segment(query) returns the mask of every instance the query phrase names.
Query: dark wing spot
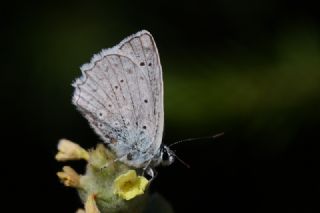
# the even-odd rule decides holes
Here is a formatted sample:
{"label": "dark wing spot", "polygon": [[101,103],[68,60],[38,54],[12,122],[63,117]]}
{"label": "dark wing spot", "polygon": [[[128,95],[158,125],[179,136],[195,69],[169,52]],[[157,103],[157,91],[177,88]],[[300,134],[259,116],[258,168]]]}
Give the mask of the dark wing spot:
{"label": "dark wing spot", "polygon": [[146,99],[143,101],[146,103],[148,103],[148,100]]}
{"label": "dark wing spot", "polygon": [[118,86],[115,86],[115,89],[118,89]]}
{"label": "dark wing spot", "polygon": [[146,63],[142,62],[141,61],[140,66],[145,66],[145,64]]}
{"label": "dark wing spot", "polygon": [[125,80],[120,80],[121,83],[125,82],[123,81]]}
{"label": "dark wing spot", "polygon": [[102,111],[101,113],[100,111],[99,116],[102,117],[103,115]]}
{"label": "dark wing spot", "polygon": [[152,63],[149,63],[148,66],[152,66]]}
{"label": "dark wing spot", "polygon": [[127,161],[128,159],[129,161],[133,159],[133,157],[131,153],[128,153],[126,157],[127,157]]}
{"label": "dark wing spot", "polygon": [[146,126],[143,126],[143,129],[146,129]]}
{"label": "dark wing spot", "polygon": [[111,103],[110,105],[109,103],[108,107],[112,107]]}

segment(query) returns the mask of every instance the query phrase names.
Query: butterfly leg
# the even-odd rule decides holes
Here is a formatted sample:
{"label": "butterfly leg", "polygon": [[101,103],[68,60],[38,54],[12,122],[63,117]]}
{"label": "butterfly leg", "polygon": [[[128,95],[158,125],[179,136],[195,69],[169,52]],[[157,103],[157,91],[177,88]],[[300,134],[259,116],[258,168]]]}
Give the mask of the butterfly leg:
{"label": "butterfly leg", "polygon": [[144,177],[146,173],[146,176],[150,177],[148,178],[150,182],[154,180],[157,175],[157,171],[153,168],[150,165],[151,161],[151,159],[143,169],[142,174]]}
{"label": "butterfly leg", "polygon": [[144,168],[143,172],[148,176],[150,177],[149,181],[151,182],[155,179],[158,174],[157,171],[150,167],[146,167],[148,168]]}

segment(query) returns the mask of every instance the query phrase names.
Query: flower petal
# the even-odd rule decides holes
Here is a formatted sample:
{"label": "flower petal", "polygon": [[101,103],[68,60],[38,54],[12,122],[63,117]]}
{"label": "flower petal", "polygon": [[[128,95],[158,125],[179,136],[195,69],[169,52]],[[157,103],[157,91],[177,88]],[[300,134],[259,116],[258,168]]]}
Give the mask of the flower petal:
{"label": "flower petal", "polygon": [[136,171],[134,170],[129,170],[128,172],[117,177],[114,182],[114,193],[118,195],[122,198],[126,200],[128,200],[132,199],[137,196],[143,194],[148,184],[148,180],[145,177],[141,176],[137,176]]}
{"label": "flower petal", "polygon": [[57,175],[64,184],[66,186],[70,187],[74,187],[76,188],[80,186],[80,177],[76,171],[70,167],[68,166],[64,166],[62,172],[58,172]]}
{"label": "flower petal", "polygon": [[97,206],[95,200],[95,196],[96,195],[93,194],[89,195],[85,204],[85,213],[100,213],[100,211]]}
{"label": "flower petal", "polygon": [[84,149],[77,144],[69,140],[65,139],[61,139],[58,144],[58,152],[55,157],[57,161],[77,160],[83,159],[88,161],[89,157],[89,153]]}

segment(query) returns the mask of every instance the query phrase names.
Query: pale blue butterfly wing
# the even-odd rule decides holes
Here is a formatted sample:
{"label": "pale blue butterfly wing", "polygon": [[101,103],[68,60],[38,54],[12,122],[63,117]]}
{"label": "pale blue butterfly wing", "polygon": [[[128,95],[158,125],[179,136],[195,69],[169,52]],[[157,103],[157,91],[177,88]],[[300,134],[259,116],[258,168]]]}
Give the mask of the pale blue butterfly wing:
{"label": "pale blue butterfly wing", "polygon": [[73,97],[73,103],[77,108],[89,122],[91,126],[101,138],[115,153],[120,160],[129,165],[138,168],[143,168],[149,165],[151,160],[160,160],[160,147],[162,138],[164,118],[163,101],[163,88],[162,71],[158,51],[152,35],[146,31],[141,31],[125,39],[119,44],[112,48],[103,50],[92,58],[91,63],[81,66],[82,76],[73,83],[75,89]]}

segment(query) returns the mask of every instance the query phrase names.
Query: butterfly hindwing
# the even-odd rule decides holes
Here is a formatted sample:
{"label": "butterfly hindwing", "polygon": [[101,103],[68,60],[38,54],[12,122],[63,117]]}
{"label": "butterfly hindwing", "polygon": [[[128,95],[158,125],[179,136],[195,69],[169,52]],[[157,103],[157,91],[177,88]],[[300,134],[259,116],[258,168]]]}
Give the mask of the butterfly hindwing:
{"label": "butterfly hindwing", "polygon": [[[73,98],[73,102],[88,121],[95,131],[110,148],[115,152],[119,159],[132,166],[139,168],[144,167],[159,151],[162,139],[163,125],[163,92],[162,71],[158,52],[154,41],[150,33],[146,31],[141,31],[125,39],[118,45],[110,49],[104,50],[93,58],[89,64],[85,64],[81,69],[83,74],[82,77],[78,78],[73,85],[75,89]],[[125,158],[129,154],[131,158]]]}

